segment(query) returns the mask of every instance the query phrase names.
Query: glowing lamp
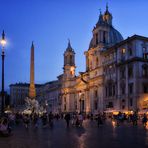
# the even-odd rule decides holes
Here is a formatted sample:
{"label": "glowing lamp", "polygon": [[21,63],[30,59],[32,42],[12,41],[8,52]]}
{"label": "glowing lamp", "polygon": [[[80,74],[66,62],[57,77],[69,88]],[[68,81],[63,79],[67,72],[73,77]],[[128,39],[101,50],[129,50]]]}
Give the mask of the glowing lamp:
{"label": "glowing lamp", "polygon": [[3,40],[1,40],[1,45],[4,47],[6,44],[6,40],[1,39]]}
{"label": "glowing lamp", "polygon": [[0,42],[3,48],[6,44],[5,36],[4,29],[2,33],[2,38]]}

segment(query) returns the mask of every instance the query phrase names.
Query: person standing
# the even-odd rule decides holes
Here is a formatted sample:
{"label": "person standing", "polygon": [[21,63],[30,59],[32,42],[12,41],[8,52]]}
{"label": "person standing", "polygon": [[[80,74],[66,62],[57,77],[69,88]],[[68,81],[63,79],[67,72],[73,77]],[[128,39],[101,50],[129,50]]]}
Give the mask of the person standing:
{"label": "person standing", "polygon": [[142,122],[145,127],[147,124],[147,117],[145,113],[142,119]]}
{"label": "person standing", "polygon": [[103,124],[102,117],[100,113],[99,112],[97,119],[98,127]]}
{"label": "person standing", "polygon": [[52,128],[53,126],[53,115],[51,111],[48,115],[49,126]]}
{"label": "person standing", "polygon": [[66,123],[67,125],[67,129],[69,127],[70,119],[70,114],[68,112],[65,116]]}

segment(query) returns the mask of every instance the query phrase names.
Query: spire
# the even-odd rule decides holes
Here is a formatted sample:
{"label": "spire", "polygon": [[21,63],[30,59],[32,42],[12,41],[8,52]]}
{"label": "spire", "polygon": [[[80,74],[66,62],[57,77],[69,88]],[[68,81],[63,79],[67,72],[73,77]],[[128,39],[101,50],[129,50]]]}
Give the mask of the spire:
{"label": "spire", "polygon": [[71,45],[69,37],[68,40],[68,48],[71,48]]}
{"label": "spire", "polygon": [[71,46],[70,39],[68,39],[68,46],[66,50],[67,51],[73,51],[72,47]]}
{"label": "spire", "polygon": [[98,22],[97,22],[96,26],[100,26],[98,25],[103,24],[103,16],[101,10],[102,9],[99,9],[100,13]]}
{"label": "spire", "polygon": [[112,14],[109,12],[108,7],[108,3],[106,3],[106,10],[103,16],[103,19],[107,24],[112,25]]}
{"label": "spire", "polygon": [[34,48],[34,42],[32,41],[31,49],[32,48]]}
{"label": "spire", "polygon": [[108,11],[108,1],[106,4],[106,11]]}
{"label": "spire", "polygon": [[109,11],[108,3],[106,3],[106,8],[105,15],[110,15],[111,17],[111,13]]}

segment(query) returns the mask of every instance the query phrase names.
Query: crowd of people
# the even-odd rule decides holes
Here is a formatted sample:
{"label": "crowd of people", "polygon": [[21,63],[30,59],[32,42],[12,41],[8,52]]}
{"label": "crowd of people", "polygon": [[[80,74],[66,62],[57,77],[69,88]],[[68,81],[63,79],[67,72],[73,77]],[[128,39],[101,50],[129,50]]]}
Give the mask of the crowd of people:
{"label": "crowd of people", "polygon": [[61,119],[65,120],[65,124],[68,129],[70,126],[79,128],[83,126],[83,121],[86,119],[91,120],[95,120],[98,127],[102,125],[106,122],[106,119],[109,119],[115,122],[116,124],[116,126],[118,126],[125,122],[133,124],[135,127],[138,123],[138,121],[142,121],[142,123],[145,127],[147,124],[148,119],[146,114],[144,114],[141,116],[139,116],[137,112],[135,112],[132,114],[127,114],[119,112],[118,114],[114,115],[115,114],[100,113],[93,115],[95,114],[87,114],[87,115],[83,113],[72,113],[58,114],[54,114],[52,112],[48,113],[44,113],[41,115],[40,115],[36,113],[28,114],[24,114],[16,113],[6,114],[2,117],[0,119],[0,136],[8,136],[12,135],[12,127],[16,126],[22,123],[27,130],[29,127],[38,128],[40,124],[41,124],[43,128],[44,128],[48,127],[53,128],[54,124],[54,120],[61,120]]}

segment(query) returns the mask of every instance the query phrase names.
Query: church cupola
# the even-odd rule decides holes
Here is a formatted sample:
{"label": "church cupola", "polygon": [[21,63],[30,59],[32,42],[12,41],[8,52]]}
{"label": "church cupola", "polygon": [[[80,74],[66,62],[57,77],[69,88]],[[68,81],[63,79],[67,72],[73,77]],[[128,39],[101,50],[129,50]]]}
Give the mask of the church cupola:
{"label": "church cupola", "polygon": [[99,18],[98,22],[97,22],[95,27],[94,27],[92,32],[93,34],[93,36],[90,42],[89,49],[89,50],[94,48],[99,47],[101,48],[113,46],[113,45],[122,41],[123,39],[122,35],[113,27],[112,22],[112,18],[113,20],[112,14],[109,12],[108,7],[108,3],[106,6],[106,9],[104,13],[102,14],[100,10],[100,13]]}
{"label": "church cupola", "polygon": [[65,76],[69,78],[71,78],[75,76],[75,54],[74,50],[71,46],[70,39],[68,42],[68,45],[65,52],[64,53],[64,68],[63,66]]}

